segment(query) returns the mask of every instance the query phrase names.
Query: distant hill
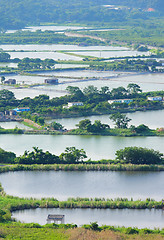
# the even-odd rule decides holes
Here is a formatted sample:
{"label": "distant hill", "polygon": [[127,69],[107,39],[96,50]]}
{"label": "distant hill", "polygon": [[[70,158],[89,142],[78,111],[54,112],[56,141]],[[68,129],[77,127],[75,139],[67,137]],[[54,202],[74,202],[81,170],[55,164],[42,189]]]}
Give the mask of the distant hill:
{"label": "distant hill", "polygon": [[[126,20],[126,12],[111,11],[103,7],[103,5],[108,5],[110,4],[126,6],[133,8],[140,8],[144,9],[153,8],[158,12],[164,15],[164,0],[101,0],[0,0],[0,29],[21,28],[27,25],[32,24],[37,24],[45,22],[56,22],[60,23],[69,22],[75,22],[79,23],[84,22],[109,22],[114,19],[121,21]],[[140,14],[141,18],[143,17],[143,14]]]}

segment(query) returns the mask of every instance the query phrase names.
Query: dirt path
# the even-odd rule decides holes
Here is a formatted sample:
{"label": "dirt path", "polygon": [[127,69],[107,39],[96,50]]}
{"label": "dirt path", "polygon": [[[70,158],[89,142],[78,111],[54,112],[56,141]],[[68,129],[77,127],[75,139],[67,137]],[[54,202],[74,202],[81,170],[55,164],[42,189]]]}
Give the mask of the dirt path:
{"label": "dirt path", "polygon": [[87,37],[92,39],[99,40],[103,42],[107,42],[105,41],[107,40],[99,37],[87,35],[82,34],[72,33],[65,32],[65,35],[69,37],[82,37],[80,38],[85,37]]}

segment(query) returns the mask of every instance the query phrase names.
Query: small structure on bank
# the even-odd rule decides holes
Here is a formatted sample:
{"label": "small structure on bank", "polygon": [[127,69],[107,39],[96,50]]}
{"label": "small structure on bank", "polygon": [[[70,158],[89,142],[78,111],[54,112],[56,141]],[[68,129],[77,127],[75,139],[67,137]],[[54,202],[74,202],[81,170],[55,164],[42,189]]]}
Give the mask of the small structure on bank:
{"label": "small structure on bank", "polygon": [[15,85],[16,84],[16,80],[14,79],[7,79],[9,80],[5,80],[4,83],[5,84]]}
{"label": "small structure on bank", "polygon": [[110,104],[115,103],[123,103],[130,104],[128,103],[133,102],[133,99],[116,99],[112,100],[108,100],[109,105]]}
{"label": "small structure on bank", "polygon": [[55,223],[61,222],[59,223],[64,224],[65,216],[66,215],[53,214],[49,214],[47,218],[47,223],[51,223],[53,221]]}
{"label": "small structure on bank", "polygon": [[16,108],[12,110],[16,112],[16,113],[23,112],[29,112],[30,110],[30,108],[28,107],[18,107],[20,108]]}
{"label": "small structure on bank", "polygon": [[83,106],[84,105],[83,102],[68,102],[68,108],[74,106]]}
{"label": "small structure on bank", "polygon": [[45,84],[50,84],[54,85],[58,84],[58,79],[56,78],[52,78],[50,79],[46,79],[44,80]]}
{"label": "small structure on bank", "polygon": [[162,101],[164,99],[160,96],[155,96],[151,97],[151,96],[147,98],[149,101]]}

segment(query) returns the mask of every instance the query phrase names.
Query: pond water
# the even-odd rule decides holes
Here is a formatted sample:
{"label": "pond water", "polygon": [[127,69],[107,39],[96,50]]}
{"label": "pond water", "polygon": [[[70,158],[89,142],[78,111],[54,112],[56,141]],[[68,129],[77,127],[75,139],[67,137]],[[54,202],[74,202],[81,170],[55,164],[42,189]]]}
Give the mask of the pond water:
{"label": "pond water", "polygon": [[57,69],[62,68],[62,69],[73,68],[82,68],[89,67],[89,65],[81,64],[55,64],[55,68]]}
{"label": "pond water", "polygon": [[151,54],[148,52],[142,52],[142,53],[138,51],[131,50],[127,51],[123,50],[125,51],[113,51],[115,50],[109,51],[103,51],[99,50],[101,51],[95,51],[89,52],[91,51],[83,52],[85,51],[77,52],[73,52],[76,54],[86,56],[91,56],[101,58],[109,58],[113,57],[115,58],[119,57],[132,56],[144,55],[148,56]]}
{"label": "pond water", "polygon": [[[4,89],[12,90],[17,98],[20,99],[26,97],[32,97],[32,98],[41,94],[46,94],[51,97],[57,97],[62,96],[66,94],[65,90],[67,86],[77,86],[82,89],[90,85],[94,85],[99,89],[103,86],[108,86],[110,90],[117,87],[122,86],[126,88],[129,83],[138,83],[143,91],[155,91],[164,90],[164,74],[143,74],[135,75],[131,73],[121,73],[109,71],[99,71],[101,72],[90,70],[65,70],[63,71],[59,71],[43,72],[39,73],[46,76],[29,76],[15,75],[11,74],[7,76],[6,74],[6,79],[10,78],[14,78],[20,83],[24,82],[27,84],[40,83],[44,83],[44,79],[50,76],[55,76],[59,78],[59,82],[65,82],[65,84],[41,86],[37,87],[34,89],[15,89],[8,86],[4,86],[0,85],[0,89]],[[108,79],[94,80],[85,81],[73,82],[69,82],[72,81],[77,80],[77,76],[85,78],[108,77],[112,77]],[[65,78],[69,76],[72,78]]]}
{"label": "pond water", "polygon": [[17,58],[22,59],[27,57],[30,58],[39,58],[43,60],[49,58],[49,59],[60,60],[82,60],[82,58],[75,56],[62,53],[56,52],[38,52],[32,51],[34,52],[7,52],[10,54],[11,58],[12,59]]}
{"label": "pond water", "polygon": [[[11,59],[18,58],[22,59],[26,57],[33,58],[39,58],[43,60],[44,59],[48,58],[56,60],[77,60],[82,60],[82,57],[81,57],[70,55],[66,53],[60,53],[55,51],[43,52],[36,51],[30,52],[31,51],[26,52],[24,51],[20,52],[16,51],[17,52],[7,52],[10,54],[11,58]],[[122,50],[116,51],[102,51],[102,53],[100,49],[100,51],[84,52],[85,51],[77,52],[72,52],[75,54],[84,56],[84,58],[87,56],[100,57],[105,58],[116,57],[135,56],[139,55],[142,53],[135,51],[120,51]],[[145,55],[147,54],[149,53],[145,53]]]}
{"label": "pond water", "polygon": [[17,122],[13,121],[14,122],[0,122],[0,127],[4,128],[5,129],[15,129],[13,128],[17,127],[21,129],[29,129],[27,130],[32,129],[30,127],[26,126],[22,123],[21,122]]}
{"label": "pond water", "polygon": [[85,77],[91,78],[102,77],[117,76],[119,74],[126,75],[128,74],[121,72],[122,73],[118,73],[113,71],[104,71],[88,70],[66,70],[62,71],[55,71],[47,72],[49,71],[41,72],[38,74],[42,74],[46,76],[47,75],[61,76],[64,77],[62,76],[77,77],[83,77],[87,78]]}
{"label": "pond water", "polygon": [[86,136],[64,135],[13,135],[7,134],[9,135],[0,135],[0,147],[5,150],[14,152],[18,155],[23,154],[25,150],[32,150],[32,147],[39,147],[45,151],[47,150],[54,154],[59,155],[64,151],[66,147],[71,147],[73,146],[79,149],[83,148],[86,152],[89,159],[90,157],[92,160],[109,159],[115,159],[115,152],[120,149],[130,146],[144,147],[149,148],[160,151],[160,152],[164,153],[164,137],[123,137],[101,136]]}
{"label": "pond water", "polygon": [[[60,88],[58,92],[58,90],[53,91],[53,87],[51,90],[51,88],[47,86],[47,90],[45,87],[45,89],[37,88],[23,88],[25,89],[19,88],[15,88],[8,86],[4,86],[0,85],[0,90],[6,89],[12,91],[17,99],[22,99],[26,97],[29,97],[33,98],[39,95],[45,94],[49,96],[50,96],[50,98],[58,97],[63,96],[66,94],[66,91],[60,91]],[[27,80],[28,82],[29,84],[29,80]]]}
{"label": "pond water", "polygon": [[0,174],[0,181],[6,193],[13,196],[42,198],[43,197],[53,197],[59,200],[65,200],[71,197],[84,197],[93,198],[97,197],[102,198],[111,198],[113,199],[119,197],[131,199],[132,196],[135,200],[142,199],[151,198],[159,201],[163,198],[164,194],[163,184],[164,180],[164,172],[120,172],[110,171],[106,172],[100,171],[68,171],[20,171],[18,172],[9,172]]}
{"label": "pond water", "polygon": [[[148,111],[144,112],[140,111],[132,113],[127,113],[127,118],[128,116],[131,120],[132,119],[129,123],[129,125],[133,125],[137,126],[141,124],[145,124],[146,125],[150,127],[148,128],[154,129],[162,127],[164,127],[164,120],[163,122],[164,116],[164,110],[160,110],[156,111]],[[61,123],[64,127],[68,129],[77,128],[76,124],[78,124],[80,120],[89,119],[94,123],[95,120],[99,120],[103,123],[108,124],[111,126],[109,127],[114,127],[114,125],[112,121],[109,118],[110,115],[108,114],[109,115],[94,116],[86,117],[70,118],[54,119],[48,120],[45,122],[50,123],[54,121]]]}
{"label": "pond water", "polygon": [[[34,32],[38,30],[45,31],[56,31],[54,32],[69,30],[75,30],[86,29],[86,27],[74,26],[53,26],[49,25],[51,26],[33,26],[27,27],[21,30],[24,31],[29,31]],[[19,30],[9,30],[5,32],[9,33],[13,33]]]}
{"label": "pond water", "polygon": [[76,45],[60,44],[30,44],[20,45],[22,44],[17,45],[9,44],[5,45],[1,44],[0,47],[1,48],[6,51],[10,50],[21,51],[56,51],[60,50],[71,51],[86,51],[90,50],[99,51],[118,51],[129,50],[129,48],[123,47],[107,46],[80,46]]}
{"label": "pond water", "polygon": [[75,223],[78,225],[89,224],[92,222],[98,222],[99,225],[123,226],[127,227],[150,228],[152,229],[157,228],[163,228],[164,216],[164,212],[161,210],[153,210],[155,209],[150,210],[146,209],[147,210],[141,210],[119,209],[76,209],[43,209],[39,208],[37,209],[33,209],[18,211],[12,213],[13,218],[15,218],[19,221],[23,222],[28,223],[34,222],[43,225],[47,223],[46,221],[48,214],[60,214],[65,215],[65,223]]}
{"label": "pond water", "polygon": [[2,63],[1,61],[0,66],[1,67],[8,67],[17,68],[17,63]]}
{"label": "pond water", "polygon": [[[118,75],[118,73],[112,72],[101,72],[85,70],[80,70],[78,71],[62,71],[47,73],[47,75],[51,75],[57,76],[60,80],[60,76],[70,76],[73,78],[69,79],[68,78],[68,83],[66,83],[62,85],[50,86],[42,87],[38,87],[38,91],[39,93],[39,89],[43,89],[47,90],[51,89],[60,90],[65,90],[67,86],[77,86],[82,89],[90,85],[94,85],[95,86],[99,89],[103,86],[108,86],[110,90],[122,86],[126,88],[129,83],[136,83],[140,86],[143,91],[157,91],[164,90],[164,74],[142,74],[138,75],[128,74],[122,74],[120,73],[119,77],[112,77]],[[109,79],[91,80],[88,81],[70,82],[71,80],[76,78],[76,76],[81,77],[87,78],[88,77],[94,78],[99,77],[109,77]],[[48,90],[47,93],[49,95]]]}

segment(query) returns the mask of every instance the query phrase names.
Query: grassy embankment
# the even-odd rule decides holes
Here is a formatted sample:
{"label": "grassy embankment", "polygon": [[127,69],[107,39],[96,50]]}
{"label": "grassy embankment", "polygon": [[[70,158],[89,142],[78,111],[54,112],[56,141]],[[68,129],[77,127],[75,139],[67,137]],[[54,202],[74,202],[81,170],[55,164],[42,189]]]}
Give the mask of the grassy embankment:
{"label": "grassy embankment", "polygon": [[94,135],[101,136],[110,136],[129,137],[148,136],[159,136],[163,137],[164,135],[164,131],[160,131],[151,129],[150,131],[141,133],[137,133],[133,131],[130,129],[121,129],[113,128],[109,129],[99,132],[88,132],[87,130],[75,129],[69,130],[65,132],[54,130],[47,130],[43,129],[44,127],[31,121],[32,122],[22,122],[24,125],[29,127],[33,129],[31,130],[22,130],[17,128],[13,129],[0,129],[0,134],[24,134],[43,135],[85,135],[96,136]]}
{"label": "grassy embankment", "polygon": [[1,167],[0,168],[0,173],[2,173],[12,171],[51,171],[49,170],[58,171],[164,171],[164,165],[158,165],[150,164],[152,165],[145,164],[141,165],[129,164],[121,164],[114,160],[101,160],[95,161],[89,160],[83,163],[73,164],[47,164],[45,165],[41,164],[37,165],[37,164],[30,165],[14,164],[6,165],[6,164]]}

